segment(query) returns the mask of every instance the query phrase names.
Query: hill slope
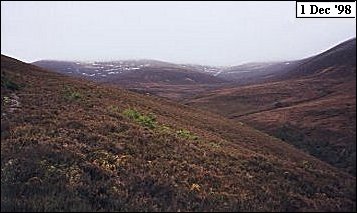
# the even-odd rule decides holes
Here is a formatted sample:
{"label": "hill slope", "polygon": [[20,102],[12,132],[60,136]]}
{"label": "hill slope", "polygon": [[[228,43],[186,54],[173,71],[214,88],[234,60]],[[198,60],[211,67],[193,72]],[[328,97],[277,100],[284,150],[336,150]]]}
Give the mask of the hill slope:
{"label": "hill slope", "polygon": [[254,84],[238,87],[230,87],[216,90],[187,101],[188,104],[204,108],[237,120],[242,121],[282,139],[335,166],[356,175],[356,71],[356,40],[352,39],[310,59],[294,69],[285,71],[284,74],[267,83]]}
{"label": "hill slope", "polygon": [[304,211],[312,210],[329,211],[356,211],[355,197],[356,179],[274,138],[240,123],[229,120],[214,114],[156,98],[137,94],[111,87],[107,87],[53,73],[2,55],[1,60],[1,114],[1,211],[49,211],[53,210],[128,211]]}

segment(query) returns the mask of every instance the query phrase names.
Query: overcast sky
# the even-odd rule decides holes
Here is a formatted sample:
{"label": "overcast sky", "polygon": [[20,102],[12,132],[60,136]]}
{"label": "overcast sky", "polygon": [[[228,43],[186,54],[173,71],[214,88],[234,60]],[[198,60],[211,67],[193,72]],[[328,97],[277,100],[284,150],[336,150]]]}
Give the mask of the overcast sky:
{"label": "overcast sky", "polygon": [[128,59],[154,59],[180,63],[195,63],[211,65],[237,65],[245,62],[264,61],[271,61],[303,58],[323,51],[343,41],[356,36],[356,19],[339,18],[341,19],[329,18],[299,19],[295,18],[295,1],[287,2],[5,2],[1,1],[1,53],[28,62],[44,59],[71,60],[105,60]]}

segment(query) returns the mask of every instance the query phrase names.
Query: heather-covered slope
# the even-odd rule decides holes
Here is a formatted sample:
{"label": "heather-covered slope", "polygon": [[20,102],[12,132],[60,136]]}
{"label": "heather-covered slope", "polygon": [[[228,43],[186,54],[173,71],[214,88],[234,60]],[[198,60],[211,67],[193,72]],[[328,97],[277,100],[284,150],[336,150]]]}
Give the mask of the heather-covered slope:
{"label": "heather-covered slope", "polygon": [[73,79],[3,56],[1,56],[1,211],[77,211],[81,210],[96,211],[252,211],[355,211],[356,179],[306,154],[279,140],[247,126],[208,112],[181,105],[154,97],[141,95],[111,87],[100,86],[80,79]]}
{"label": "heather-covered slope", "polygon": [[211,91],[186,102],[191,105],[207,109],[248,124],[286,141],[318,158],[354,175],[356,174],[356,40],[352,39],[338,45],[331,49],[309,59],[295,69],[285,71],[284,75],[277,75],[272,82],[248,85],[239,87],[230,87]]}

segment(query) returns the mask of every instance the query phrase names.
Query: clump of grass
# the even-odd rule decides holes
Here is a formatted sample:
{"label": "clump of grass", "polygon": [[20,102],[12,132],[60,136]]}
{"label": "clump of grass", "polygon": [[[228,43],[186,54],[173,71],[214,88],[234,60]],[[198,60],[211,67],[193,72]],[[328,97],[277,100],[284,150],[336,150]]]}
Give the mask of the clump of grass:
{"label": "clump of grass", "polygon": [[3,102],[6,104],[10,103],[11,101],[11,100],[8,96],[4,96],[3,98]]}
{"label": "clump of grass", "polygon": [[115,105],[109,105],[108,107],[107,105],[106,111],[110,116],[118,119],[121,120],[123,119],[123,112],[122,108]]}
{"label": "clump of grass", "polygon": [[1,87],[3,87],[7,89],[13,90],[17,90],[21,87],[19,85],[9,79],[3,75],[1,75]]}
{"label": "clump of grass", "polygon": [[176,135],[179,137],[184,138],[190,140],[197,140],[198,138],[199,137],[195,135],[189,131],[184,129],[183,129],[176,131]]}
{"label": "clump of grass", "polygon": [[70,101],[81,100],[83,98],[82,94],[77,91],[76,91],[72,88],[68,87],[65,87],[63,95],[64,95],[64,98]]}
{"label": "clump of grass", "polygon": [[134,109],[130,109],[130,108],[123,111],[123,115],[141,124],[142,125],[151,129],[153,129],[157,127],[157,124],[155,116],[152,114],[150,114],[146,115],[142,114],[136,110]]}
{"label": "clump of grass", "polygon": [[201,188],[199,184],[193,183],[191,186],[190,190],[193,191],[200,191]]}
{"label": "clump of grass", "polygon": [[303,168],[306,169],[311,169],[312,167],[311,163],[309,161],[305,160],[303,160],[302,163]]}
{"label": "clump of grass", "polygon": [[111,105],[107,107],[108,111],[114,113],[119,112],[119,107],[112,105]]}
{"label": "clump of grass", "polygon": [[173,130],[169,127],[165,125],[160,125],[158,129],[158,132],[164,134],[171,134]]}
{"label": "clump of grass", "polygon": [[126,109],[123,111],[123,115],[124,115],[129,118],[134,120],[138,120],[141,115],[139,112],[133,109],[132,109],[128,108],[130,109]]}
{"label": "clump of grass", "polygon": [[120,163],[123,161],[123,157],[121,158],[118,156],[111,154],[113,153],[108,152],[105,150],[98,150],[89,155],[90,160],[96,165],[97,165],[104,170],[111,171],[115,171]]}
{"label": "clump of grass", "polygon": [[218,142],[210,142],[209,145],[214,148],[220,148],[221,146],[222,145]]}

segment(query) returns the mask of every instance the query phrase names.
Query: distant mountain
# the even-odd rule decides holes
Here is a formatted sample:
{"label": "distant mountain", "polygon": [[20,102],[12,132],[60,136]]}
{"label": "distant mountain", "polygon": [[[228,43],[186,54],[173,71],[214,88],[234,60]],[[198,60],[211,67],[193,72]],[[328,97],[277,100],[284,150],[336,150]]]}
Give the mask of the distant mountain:
{"label": "distant mountain", "polygon": [[[233,82],[239,85],[244,85],[275,81],[308,77],[314,75],[337,77],[355,75],[355,70],[348,69],[356,60],[356,39],[354,38],[340,44],[333,48],[321,54],[300,60],[276,62],[257,62],[228,67],[220,67],[189,64],[177,64],[154,60],[124,60],[104,62],[76,62],[66,61],[44,60],[34,62],[33,64],[45,68],[51,69],[68,75],[81,76],[93,80],[104,82],[113,82],[118,81],[125,86],[127,82],[148,83],[148,81],[155,83],[169,82],[173,84],[190,84],[194,83],[205,84],[210,84],[226,82]],[[200,75],[196,72],[204,74]]]}
{"label": "distant mountain", "polygon": [[204,65],[192,64],[180,64],[180,66],[188,69],[200,72],[209,74],[215,76],[216,76],[225,69],[229,67],[208,66]]}
{"label": "distant mountain", "polygon": [[353,38],[338,45],[333,48],[318,55],[310,57],[305,59],[293,61],[274,62],[256,63],[250,63],[231,67],[222,70],[217,76],[227,80],[229,79],[243,85],[284,80],[310,77],[313,75],[323,77],[348,77],[355,74],[356,71],[353,69],[356,59],[356,38]]}
{"label": "distant mountain", "polygon": [[229,79],[239,84],[239,85],[243,85],[262,82],[272,81],[272,80],[276,79],[284,73],[288,72],[291,70],[296,68],[304,62],[302,61],[285,61],[283,62],[271,62],[249,63],[230,67],[222,70],[217,76],[224,79]]}
{"label": "distant mountain", "polygon": [[86,77],[92,79],[101,80],[105,80],[114,76],[120,76],[127,73],[143,69],[148,67],[153,68],[161,68],[166,67],[175,68],[179,68],[180,66],[170,63],[153,60],[124,60],[103,62],[99,62],[93,61],[94,62],[71,61],[42,60],[32,63],[34,65],[53,70],[64,74],[71,75],[81,76]]}
{"label": "distant mountain", "polygon": [[211,89],[219,87],[228,82],[224,79],[214,76],[218,68],[198,65],[173,64],[171,63],[152,60],[127,60],[104,62],[73,62],[65,61],[43,60],[32,63],[43,68],[50,69],[66,75],[81,77],[87,79],[102,83],[107,83],[129,89],[141,93],[148,93],[172,99],[179,100],[186,98]]}
{"label": "distant mountain", "polygon": [[223,80],[212,76],[217,72],[218,68],[196,65],[188,65],[182,64],[182,65],[159,61],[153,60],[126,60],[103,62],[76,62],[66,61],[44,60],[33,62],[34,65],[53,70],[69,75],[82,76],[89,79],[98,80],[104,82],[112,82],[121,81],[121,83],[127,82],[146,83],[150,82],[157,83],[168,82],[174,84],[210,83],[220,83],[225,81]]}
{"label": "distant mountain", "polygon": [[114,75],[104,80],[106,82],[116,83],[121,85],[125,85],[141,83],[153,83],[162,84],[162,83],[175,85],[194,84],[209,84],[224,83],[225,81],[208,74],[200,72],[186,68],[178,67],[144,67],[134,71],[122,73],[121,75]]}

